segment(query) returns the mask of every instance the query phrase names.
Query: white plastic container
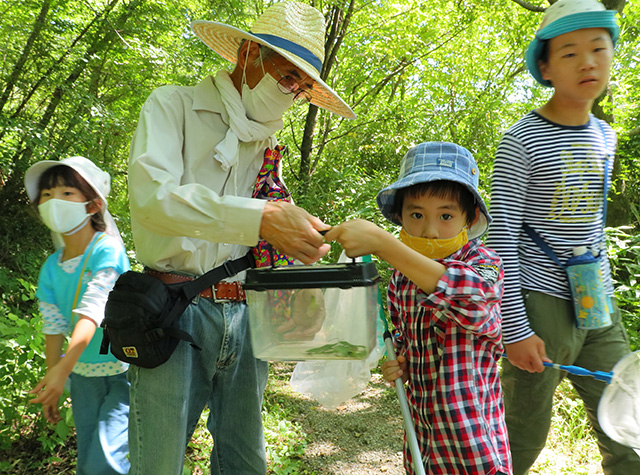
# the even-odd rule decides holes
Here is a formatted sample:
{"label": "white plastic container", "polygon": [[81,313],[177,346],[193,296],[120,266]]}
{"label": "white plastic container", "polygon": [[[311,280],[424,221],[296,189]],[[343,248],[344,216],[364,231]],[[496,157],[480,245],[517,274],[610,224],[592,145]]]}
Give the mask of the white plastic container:
{"label": "white plastic container", "polygon": [[248,270],[244,286],[249,307],[250,328],[254,354],[259,359],[270,361],[334,360],[339,359],[358,360],[365,359],[376,345],[376,320],[378,313],[378,274],[374,262],[325,265],[273,267]]}

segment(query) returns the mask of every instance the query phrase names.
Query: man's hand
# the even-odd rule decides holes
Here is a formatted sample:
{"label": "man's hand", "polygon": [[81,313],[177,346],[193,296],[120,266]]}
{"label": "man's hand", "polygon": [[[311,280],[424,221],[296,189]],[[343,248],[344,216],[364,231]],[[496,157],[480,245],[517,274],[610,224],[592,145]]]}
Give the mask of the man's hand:
{"label": "man's hand", "polygon": [[533,373],[539,373],[544,371],[543,361],[553,362],[546,356],[545,345],[542,339],[535,335],[526,339],[512,344],[505,345],[507,356],[510,363],[520,369]]}
{"label": "man's hand", "polygon": [[303,209],[284,201],[270,201],[265,205],[260,226],[260,237],[269,243],[281,253],[299,260],[305,264],[312,264],[328,253],[331,245],[324,243],[323,237],[318,231],[330,229],[330,227]]}

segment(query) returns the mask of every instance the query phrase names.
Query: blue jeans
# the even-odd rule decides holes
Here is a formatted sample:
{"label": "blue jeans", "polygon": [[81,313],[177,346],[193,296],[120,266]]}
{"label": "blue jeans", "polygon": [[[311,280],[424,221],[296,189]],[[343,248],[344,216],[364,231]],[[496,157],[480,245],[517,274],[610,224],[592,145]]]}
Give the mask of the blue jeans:
{"label": "blue jeans", "polygon": [[180,319],[180,328],[190,333],[202,351],[195,350],[189,343],[181,341],[168,361],[157,368],[149,369],[132,366],[129,370],[131,389],[130,442],[131,446],[131,475],[174,475],[182,473],[185,450],[206,404],[210,410],[207,427],[213,438],[213,447],[210,458],[211,474],[246,475],[266,474],[266,456],[261,414],[262,400],[268,376],[268,364],[253,357],[249,333],[247,307],[242,303],[218,303],[198,297],[196,302],[191,304]]}
{"label": "blue jeans", "polygon": [[125,474],[129,472],[128,448],[129,384],[125,373],[112,376],[86,377],[72,373],[70,377],[72,406],[77,436],[77,475],[104,475]]}

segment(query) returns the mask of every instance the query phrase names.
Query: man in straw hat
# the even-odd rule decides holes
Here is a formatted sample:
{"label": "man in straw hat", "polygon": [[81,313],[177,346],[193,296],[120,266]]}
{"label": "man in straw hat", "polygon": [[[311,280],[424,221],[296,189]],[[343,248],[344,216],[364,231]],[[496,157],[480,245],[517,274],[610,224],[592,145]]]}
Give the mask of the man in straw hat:
{"label": "man in straw hat", "polygon": [[[196,35],[212,49],[234,64],[233,72],[221,71],[193,87],[165,86],[154,91],[144,105],[130,151],[129,183],[132,227],[138,260],[165,282],[200,275],[230,259],[242,256],[262,238],[284,253],[307,264],[315,262],[329,251],[319,232],[330,227],[301,208],[285,201],[269,202],[250,197],[266,151],[275,147],[274,133],[282,127],[282,114],[297,101],[308,102],[350,119],[354,112],[319,78],[324,56],[324,18],[318,10],[298,2],[279,2],[266,9],[248,32],[218,22],[196,21],[191,26]],[[131,369],[131,412],[130,429],[132,474],[178,474],[182,472],[184,451],[206,404],[211,409],[207,427],[212,435],[211,474],[265,474],[266,466],[260,407],[268,374],[267,364],[252,355],[244,297],[240,282],[224,283],[225,295],[221,296],[218,288],[208,289],[182,315],[179,326],[193,335],[202,349],[198,352],[182,341],[166,364],[153,369]]]}
{"label": "man in straw hat", "polygon": [[[497,149],[492,178],[491,214],[494,218],[486,243],[502,256],[505,269],[505,291],[503,299],[503,336],[508,360],[503,361],[502,381],[506,416],[515,475],[526,474],[544,447],[550,426],[555,390],[565,374],[581,397],[598,439],[604,474],[609,475],[640,474],[640,460],[633,450],[612,440],[603,431],[595,415],[606,383],[588,377],[568,375],[556,370],[545,369],[544,362],[580,366],[595,371],[609,371],[630,349],[615,301],[603,230],[606,216],[606,194],[616,142],[615,133],[607,123],[594,117],[590,112],[594,102],[607,86],[614,49],[619,32],[614,11],[607,10],[598,0],[559,0],[547,8],[541,24],[527,50],[526,60],[529,71],[537,82],[554,90],[552,96],[544,105],[524,116],[505,133]],[[587,323],[581,311],[576,318],[565,262],[582,247],[600,256],[599,274],[604,291],[596,298],[611,305],[601,314],[611,317]]]}

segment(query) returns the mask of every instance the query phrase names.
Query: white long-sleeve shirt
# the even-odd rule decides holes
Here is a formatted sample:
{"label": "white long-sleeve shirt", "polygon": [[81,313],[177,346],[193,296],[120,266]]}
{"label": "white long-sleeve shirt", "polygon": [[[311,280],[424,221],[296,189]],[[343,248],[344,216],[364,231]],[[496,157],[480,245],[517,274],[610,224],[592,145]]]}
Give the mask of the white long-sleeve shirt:
{"label": "white long-sleeve shirt", "polygon": [[164,86],[153,91],[142,108],[137,129],[131,144],[129,163],[129,189],[132,229],[138,259],[145,265],[160,271],[177,271],[198,276],[230,259],[239,257],[246,252],[246,246],[257,245],[262,212],[266,201],[250,198],[253,185],[262,164],[265,148],[275,146],[275,138],[252,142],[241,142],[239,146],[239,161],[226,172],[214,157],[215,146],[224,139],[230,121],[211,76],[193,87],[177,86]]}

